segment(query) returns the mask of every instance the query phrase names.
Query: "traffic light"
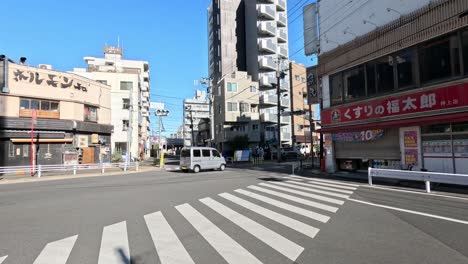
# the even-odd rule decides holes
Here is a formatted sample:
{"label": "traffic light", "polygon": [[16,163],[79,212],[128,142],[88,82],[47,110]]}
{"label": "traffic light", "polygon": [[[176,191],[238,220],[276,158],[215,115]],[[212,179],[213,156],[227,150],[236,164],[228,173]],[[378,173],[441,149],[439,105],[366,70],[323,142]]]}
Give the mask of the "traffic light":
{"label": "traffic light", "polygon": [[156,110],[155,114],[158,116],[166,116],[170,113],[169,112],[168,110],[161,109],[157,109],[159,110]]}

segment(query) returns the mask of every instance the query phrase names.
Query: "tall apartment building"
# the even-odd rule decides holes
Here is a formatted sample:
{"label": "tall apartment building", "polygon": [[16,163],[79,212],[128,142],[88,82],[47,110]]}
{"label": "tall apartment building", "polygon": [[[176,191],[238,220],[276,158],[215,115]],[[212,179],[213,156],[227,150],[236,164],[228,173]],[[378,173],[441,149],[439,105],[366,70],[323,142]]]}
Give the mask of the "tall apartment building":
{"label": "tall apartment building", "polygon": [[[184,109],[183,115],[184,117],[184,134],[184,145],[189,146],[204,145],[199,138],[199,133],[198,128],[201,120],[210,118],[210,106],[206,91],[196,90],[193,98],[188,99],[184,99],[183,103]],[[191,140],[193,136],[193,141]]]}
{"label": "tall apartment building", "polygon": [[150,154],[150,114],[149,110],[150,84],[149,65],[147,61],[131,60],[123,59],[122,48],[118,47],[106,46],[104,49],[104,58],[92,57],[85,57],[84,59],[87,64],[87,68],[83,69],[75,68],[73,72],[108,85],[111,87],[111,98],[112,124],[114,127],[111,140],[112,152],[126,153],[128,146],[127,142],[130,142],[130,152],[132,157],[148,157]]}
{"label": "tall apartment building", "polygon": [[[259,102],[258,109],[260,117],[260,142],[267,143],[274,143],[277,139],[277,107],[276,72],[287,70],[288,66],[288,50],[286,0],[249,1],[243,0],[213,0],[208,10],[209,58],[209,73],[211,81],[212,92],[216,92],[214,105],[223,104],[227,108],[227,101],[218,102],[224,98],[219,91],[224,85],[221,81],[225,76],[237,72],[245,72],[251,76],[252,81],[257,82],[259,89],[258,98]],[[280,85],[281,89],[280,94],[281,98],[280,109],[284,111],[290,111],[290,102],[289,98],[290,92],[289,81],[287,77],[282,79]],[[282,127],[281,140],[282,144],[291,144],[291,123],[289,117],[281,117],[284,122],[280,122]],[[214,114],[216,118],[216,108]]]}

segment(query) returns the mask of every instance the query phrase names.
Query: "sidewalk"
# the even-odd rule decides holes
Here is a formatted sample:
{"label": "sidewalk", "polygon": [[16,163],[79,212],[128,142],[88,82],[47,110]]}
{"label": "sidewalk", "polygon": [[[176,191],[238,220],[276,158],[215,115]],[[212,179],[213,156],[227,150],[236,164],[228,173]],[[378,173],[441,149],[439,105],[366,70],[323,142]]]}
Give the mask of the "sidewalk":
{"label": "sidewalk", "polygon": [[152,171],[157,171],[161,169],[152,166],[144,165],[140,165],[138,173],[134,168],[129,169],[131,170],[124,171],[116,168],[107,170],[102,174],[100,170],[92,169],[93,170],[77,171],[77,175],[73,175],[73,171],[67,171],[63,172],[57,171],[53,172],[43,173],[41,177],[37,177],[37,175],[33,177],[28,174],[20,174],[18,175],[12,174],[0,176],[0,184],[11,184],[15,183],[36,182],[55,180],[68,179],[72,179],[90,177],[113,176],[119,175],[139,173],[147,172]]}

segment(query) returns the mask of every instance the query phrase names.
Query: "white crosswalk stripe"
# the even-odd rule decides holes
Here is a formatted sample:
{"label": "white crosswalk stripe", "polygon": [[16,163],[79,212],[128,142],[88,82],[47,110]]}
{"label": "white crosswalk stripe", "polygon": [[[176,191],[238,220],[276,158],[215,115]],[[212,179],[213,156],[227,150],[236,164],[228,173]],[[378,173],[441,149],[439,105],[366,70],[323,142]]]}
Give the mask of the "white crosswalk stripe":
{"label": "white crosswalk stripe", "polygon": [[238,213],[224,205],[210,198],[199,199],[200,201],[212,209],[237,225],[260,240],[288,258],[294,262],[304,249],[304,248],[291,241],[275,232],[256,222]]}
{"label": "white crosswalk stripe", "polygon": [[32,264],[65,264],[69,256],[78,236],[76,235],[71,237],[60,240],[48,243],[44,248],[39,255]]}
{"label": "white crosswalk stripe", "polygon": [[290,180],[310,183],[324,186],[333,187],[341,189],[354,191],[357,190],[357,187],[345,186],[340,184],[332,183],[327,183],[319,181],[314,180],[310,180],[304,181],[303,179],[291,178],[290,176],[286,176],[282,178],[284,178]]}
{"label": "white crosswalk stripe", "polygon": [[98,261],[98,264],[109,264],[122,263],[124,259],[129,261],[130,263],[130,253],[127,232],[126,222],[124,221],[108,226],[104,227],[102,237],[101,244]]}
{"label": "white crosswalk stripe", "polygon": [[282,198],[289,200],[306,205],[317,208],[334,213],[338,211],[338,207],[331,206],[316,202],[305,199],[295,196],[290,195],[260,187],[252,185],[247,187],[247,188],[262,192]]}
{"label": "white crosswalk stripe", "polygon": [[260,183],[261,186],[264,186],[275,189],[292,193],[301,195],[307,197],[323,201],[335,204],[342,205],[344,204],[344,201],[319,195],[313,194],[310,193],[297,190],[283,187],[268,183]]}
{"label": "white crosswalk stripe", "polygon": [[271,184],[280,185],[282,186],[294,188],[308,191],[318,193],[336,197],[342,198],[346,199],[349,198],[349,195],[339,194],[332,192],[314,189],[313,189],[309,187],[304,187],[289,183],[279,182],[271,182]]}
{"label": "white crosswalk stripe", "polygon": [[299,221],[284,215],[275,212],[240,198],[235,196],[228,193],[223,193],[218,195],[226,199],[243,207],[261,215],[279,223],[312,238],[314,238],[319,231],[319,229],[311,226]]}
{"label": "white crosswalk stripe", "polygon": [[248,264],[251,263],[255,264],[262,263],[258,259],[225,233],[209,220],[200,213],[194,208],[188,204],[181,204],[183,205],[176,206],[176,208],[204,238],[229,264],[240,263],[244,263]]}
{"label": "white crosswalk stripe", "polygon": [[7,254],[6,256],[0,257],[0,264],[9,256]]}
{"label": "white crosswalk stripe", "polygon": [[234,192],[240,193],[247,196],[261,201],[277,207],[294,213],[299,214],[312,219],[318,221],[325,223],[331,218],[328,216],[311,211],[289,204],[261,195],[255,193],[240,189],[238,189]]}
{"label": "white crosswalk stripe", "polygon": [[306,183],[294,181],[288,180],[287,183],[289,183],[304,186],[314,188],[331,191],[340,193],[351,194],[353,193],[353,191],[345,190],[329,187],[327,187],[311,183]]}
{"label": "white crosswalk stripe", "polygon": [[144,216],[145,221],[153,241],[159,257],[162,264],[194,264],[194,262],[163,215],[161,212],[156,212]]}
{"label": "white crosswalk stripe", "polygon": [[361,185],[357,184],[353,184],[347,183],[341,181],[329,180],[317,178],[313,178],[297,176],[291,176],[293,175],[289,176],[288,177],[305,180],[309,181],[320,181],[320,182],[336,184],[353,187],[358,187]]}

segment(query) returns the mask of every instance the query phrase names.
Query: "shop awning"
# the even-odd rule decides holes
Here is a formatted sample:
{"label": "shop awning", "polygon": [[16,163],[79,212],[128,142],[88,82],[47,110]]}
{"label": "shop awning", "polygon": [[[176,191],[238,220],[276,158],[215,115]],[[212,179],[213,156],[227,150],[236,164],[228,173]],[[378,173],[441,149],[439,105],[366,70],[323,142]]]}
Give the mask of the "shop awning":
{"label": "shop awning", "polygon": [[460,113],[422,117],[406,119],[396,120],[384,122],[375,122],[366,124],[344,125],[339,126],[335,127],[323,127],[319,130],[315,131],[321,133],[334,133],[343,132],[360,131],[372,129],[394,128],[397,127],[420,126],[424,126],[429,125],[447,123],[468,122],[468,113],[464,112]]}

